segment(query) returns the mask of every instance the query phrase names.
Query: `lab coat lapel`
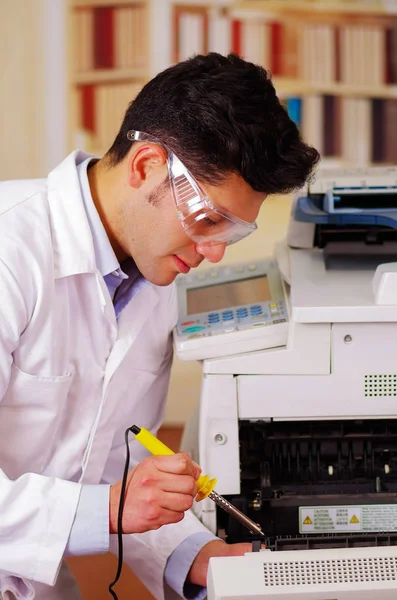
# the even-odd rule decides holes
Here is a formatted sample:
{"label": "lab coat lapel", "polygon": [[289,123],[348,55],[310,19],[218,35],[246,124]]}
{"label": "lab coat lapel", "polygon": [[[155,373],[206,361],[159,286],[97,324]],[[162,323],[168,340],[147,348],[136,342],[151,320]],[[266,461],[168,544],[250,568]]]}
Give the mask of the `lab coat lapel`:
{"label": "lab coat lapel", "polygon": [[106,284],[101,274],[97,271],[97,281],[99,296],[103,313],[111,328],[112,335],[112,339],[113,345],[116,341],[117,337],[117,324],[115,312],[113,304]]}
{"label": "lab coat lapel", "polygon": [[121,313],[118,322],[118,336],[108,359],[105,372],[104,385],[104,389],[108,384],[110,379],[125,357],[132,344],[133,344],[142,328],[150,317],[159,301],[159,297],[157,291],[152,285],[148,285],[137,293],[131,300]]}

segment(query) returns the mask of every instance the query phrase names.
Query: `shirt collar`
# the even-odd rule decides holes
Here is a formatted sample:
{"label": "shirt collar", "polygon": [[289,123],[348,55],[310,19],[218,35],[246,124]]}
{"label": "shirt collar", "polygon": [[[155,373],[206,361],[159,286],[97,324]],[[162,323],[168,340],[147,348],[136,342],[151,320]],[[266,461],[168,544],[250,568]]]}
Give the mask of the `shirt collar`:
{"label": "shirt collar", "polygon": [[77,170],[83,202],[92,234],[94,249],[96,265],[103,277],[111,273],[116,273],[123,279],[129,278],[122,270],[112,247],[107,234],[94,203],[89,184],[87,170],[91,161],[96,159],[89,157],[77,165]]}

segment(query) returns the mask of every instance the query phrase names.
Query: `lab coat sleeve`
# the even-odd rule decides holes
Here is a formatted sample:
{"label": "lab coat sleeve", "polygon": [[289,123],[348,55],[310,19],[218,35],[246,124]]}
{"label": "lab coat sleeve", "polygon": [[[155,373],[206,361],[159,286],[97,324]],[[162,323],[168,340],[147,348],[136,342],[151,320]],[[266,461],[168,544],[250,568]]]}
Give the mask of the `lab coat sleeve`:
{"label": "lab coat sleeve", "polygon": [[[182,542],[195,533],[204,532],[208,534],[208,530],[189,510],[181,523],[166,525],[155,531],[149,531],[141,534],[123,535],[124,560],[139,577],[157,600],[171,600],[181,597],[164,582],[164,574],[168,558]],[[170,336],[168,343],[167,350],[156,378],[147,393],[147,397],[143,400],[148,402],[154,398],[160,398],[162,409],[153,423],[140,423],[138,424],[147,427],[155,434],[162,422],[168,388],[172,358],[172,341]],[[103,473],[103,483],[113,483],[121,479],[124,467],[126,454],[124,437],[125,429],[133,424],[134,415],[132,413],[130,422],[126,423],[117,432],[114,438],[113,446]],[[144,458],[149,455],[140,443],[135,440],[131,434],[129,445],[131,453],[130,469]],[[172,290],[169,308],[170,332],[176,317],[175,306],[175,297]],[[110,551],[117,555],[117,535],[110,535]]]}
{"label": "lab coat sleeve", "polygon": [[[51,585],[55,583],[59,568],[70,532],[79,498],[81,485],[36,474],[25,473],[13,481],[2,468],[0,456],[0,588],[5,592],[4,586],[6,581],[12,581],[16,588],[28,590],[29,584],[28,580],[25,585],[15,585],[15,577],[42,582]],[[23,275],[27,268],[18,252],[18,247],[7,248],[3,238],[1,247],[12,258],[7,264],[0,257],[0,404],[8,387],[14,352],[34,310],[35,294],[33,282],[30,276],[26,275],[24,280]],[[18,599],[26,596],[17,594]]]}

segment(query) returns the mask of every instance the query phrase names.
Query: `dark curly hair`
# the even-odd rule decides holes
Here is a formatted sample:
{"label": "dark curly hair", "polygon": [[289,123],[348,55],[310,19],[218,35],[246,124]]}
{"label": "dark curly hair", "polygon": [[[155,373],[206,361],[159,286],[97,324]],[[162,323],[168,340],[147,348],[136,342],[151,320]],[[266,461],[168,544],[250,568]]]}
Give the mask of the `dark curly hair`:
{"label": "dark curly hair", "polygon": [[132,129],[148,133],[162,141],[173,150],[197,179],[215,185],[231,172],[239,174],[254,190],[268,194],[288,192],[303,186],[319,160],[319,152],[303,141],[297,127],[280,103],[271,80],[265,69],[247,61],[234,54],[223,56],[217,53],[210,53],[206,55],[197,55],[164,70],[147,83],[128,107],[118,135],[106,156],[112,167],[123,160],[131,148],[131,142],[127,138],[127,132]]}

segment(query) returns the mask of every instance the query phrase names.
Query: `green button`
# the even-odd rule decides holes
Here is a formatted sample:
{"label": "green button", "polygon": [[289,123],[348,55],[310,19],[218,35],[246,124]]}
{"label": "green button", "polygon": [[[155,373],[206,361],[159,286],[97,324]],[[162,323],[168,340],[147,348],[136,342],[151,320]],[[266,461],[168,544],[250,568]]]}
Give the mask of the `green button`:
{"label": "green button", "polygon": [[205,327],[205,326],[200,325],[196,325],[194,326],[188,327],[183,330],[183,333],[192,333],[200,331],[206,328]]}

